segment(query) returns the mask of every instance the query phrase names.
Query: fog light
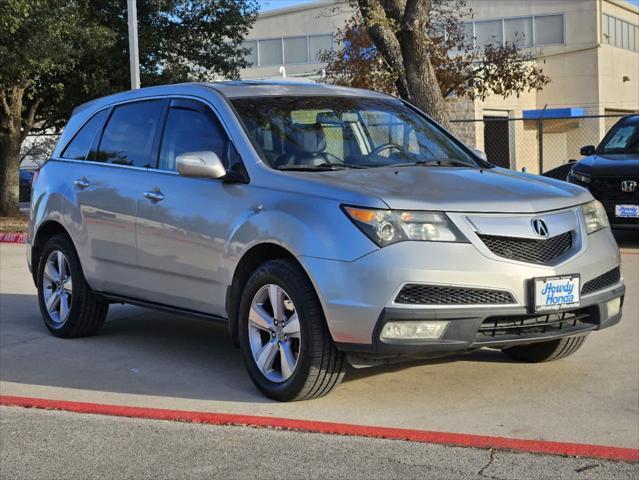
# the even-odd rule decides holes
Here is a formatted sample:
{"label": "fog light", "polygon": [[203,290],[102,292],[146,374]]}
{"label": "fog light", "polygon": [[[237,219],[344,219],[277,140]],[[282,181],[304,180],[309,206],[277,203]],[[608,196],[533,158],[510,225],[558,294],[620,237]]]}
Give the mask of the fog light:
{"label": "fog light", "polygon": [[620,312],[621,304],[621,297],[617,297],[617,298],[611,300],[606,303],[606,310],[607,318],[610,318],[616,315]]}
{"label": "fog light", "polygon": [[441,337],[449,323],[448,321],[393,321],[385,324],[380,335],[381,341],[404,340],[437,339]]}

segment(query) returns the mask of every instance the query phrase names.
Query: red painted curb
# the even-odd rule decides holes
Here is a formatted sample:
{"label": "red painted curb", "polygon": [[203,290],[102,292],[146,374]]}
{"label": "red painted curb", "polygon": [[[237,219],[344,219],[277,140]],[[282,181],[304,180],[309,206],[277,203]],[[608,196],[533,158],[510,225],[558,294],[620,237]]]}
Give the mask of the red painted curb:
{"label": "red painted curb", "polygon": [[2,232],[0,235],[0,243],[7,243],[22,244],[26,243],[27,235],[26,233],[12,232]]}
{"label": "red painted curb", "polygon": [[276,428],[289,430],[399,440],[488,449],[498,449],[522,452],[631,461],[639,461],[639,449],[583,444],[509,438],[489,436],[370,426],[247,415],[200,412],[101,404],[0,395],[0,405],[33,408],[61,410],[79,413],[86,413],[137,418],[189,422],[214,425],[233,425]]}

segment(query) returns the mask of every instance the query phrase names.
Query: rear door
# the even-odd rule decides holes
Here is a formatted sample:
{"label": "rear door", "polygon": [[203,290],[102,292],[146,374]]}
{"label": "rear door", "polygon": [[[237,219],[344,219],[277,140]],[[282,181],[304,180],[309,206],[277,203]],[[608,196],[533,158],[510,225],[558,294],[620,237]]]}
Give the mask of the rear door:
{"label": "rear door", "polygon": [[223,264],[224,250],[233,220],[239,213],[233,213],[242,202],[244,184],[224,183],[220,180],[181,177],[176,170],[176,156],[182,153],[197,151],[214,151],[228,169],[229,160],[234,153],[232,145],[217,116],[209,106],[196,100],[177,98],[171,100],[161,141],[157,169],[149,171],[149,176],[138,187],[139,193],[151,194],[144,198],[138,195],[138,232],[137,241],[142,277],[141,288],[145,288],[141,298],[150,301],[202,312],[224,316],[226,288],[229,272],[225,271]]}
{"label": "rear door", "polygon": [[141,187],[148,176],[147,167],[154,163],[158,146],[160,129],[168,102],[164,99],[154,99],[121,104],[113,107],[101,135],[97,135],[92,147],[75,180],[75,187],[84,229],[81,242],[85,255],[83,267],[86,278],[95,290],[135,297],[139,281],[136,242],[136,225],[137,203],[141,193]]}

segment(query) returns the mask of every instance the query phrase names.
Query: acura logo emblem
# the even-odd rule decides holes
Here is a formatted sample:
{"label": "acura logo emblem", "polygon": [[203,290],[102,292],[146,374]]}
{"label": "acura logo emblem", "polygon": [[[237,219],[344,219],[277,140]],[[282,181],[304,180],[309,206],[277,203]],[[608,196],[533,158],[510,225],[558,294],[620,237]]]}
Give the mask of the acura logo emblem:
{"label": "acura logo emblem", "polygon": [[548,231],[548,227],[545,221],[541,218],[536,218],[532,220],[532,227],[535,233],[541,237],[545,237],[544,238],[548,237],[549,233]]}
{"label": "acura logo emblem", "polygon": [[635,191],[637,187],[637,181],[631,180],[625,180],[621,182],[621,190],[624,192],[630,193]]}

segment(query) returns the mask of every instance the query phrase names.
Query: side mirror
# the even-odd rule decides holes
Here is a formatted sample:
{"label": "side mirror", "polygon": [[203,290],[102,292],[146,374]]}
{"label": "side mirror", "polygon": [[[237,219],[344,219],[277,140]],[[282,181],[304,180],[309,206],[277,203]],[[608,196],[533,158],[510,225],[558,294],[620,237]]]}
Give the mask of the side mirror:
{"label": "side mirror", "polygon": [[471,149],[474,154],[480,158],[485,161],[489,161],[485,152],[481,150],[472,148],[474,149]]}
{"label": "side mirror", "polygon": [[581,155],[584,156],[589,156],[594,154],[595,152],[595,146],[591,145],[589,145],[581,147],[580,152]]}
{"label": "side mirror", "polygon": [[176,160],[178,174],[186,177],[205,178],[217,179],[226,176],[226,170],[224,166],[216,153],[211,151],[199,151],[195,152],[187,152],[177,155]]}

